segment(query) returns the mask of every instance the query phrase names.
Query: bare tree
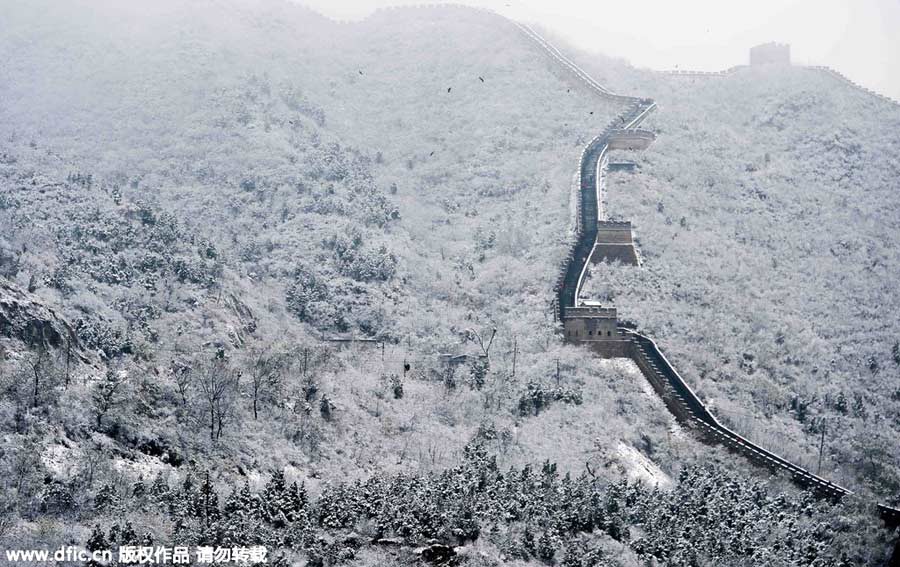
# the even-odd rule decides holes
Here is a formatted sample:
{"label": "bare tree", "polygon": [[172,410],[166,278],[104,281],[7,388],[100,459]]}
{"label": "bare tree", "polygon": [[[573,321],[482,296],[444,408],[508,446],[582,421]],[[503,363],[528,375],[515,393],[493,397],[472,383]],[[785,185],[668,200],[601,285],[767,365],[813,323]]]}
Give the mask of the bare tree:
{"label": "bare tree", "polygon": [[253,418],[257,421],[259,406],[262,402],[272,399],[280,389],[281,381],[286,361],[286,355],[273,352],[271,348],[254,348],[250,350],[247,366],[252,404]]}
{"label": "bare tree", "polygon": [[46,386],[51,374],[51,363],[49,354],[46,348],[42,343],[37,348],[27,359],[28,366],[31,372],[32,388],[32,407],[36,407],[39,403],[40,390],[42,386]]}
{"label": "bare tree", "polygon": [[8,487],[13,487],[11,493],[15,498],[16,507],[27,506],[31,496],[35,493],[39,486],[41,476],[39,472],[42,468],[41,456],[41,447],[38,440],[32,436],[28,436],[20,446],[12,450],[7,457],[9,463],[4,473],[4,484]]}
{"label": "bare tree", "polygon": [[64,359],[65,370],[64,373],[64,388],[68,389],[71,377],[71,371],[73,359],[73,348],[71,336],[65,336],[65,346],[61,355]]}
{"label": "bare tree", "polygon": [[25,416],[32,403],[32,394],[31,389],[32,371],[29,365],[22,361],[16,364],[6,365],[2,364],[4,359],[0,357],[0,395],[13,402],[14,406],[13,420],[14,432],[18,434],[24,432]]}
{"label": "bare tree", "polygon": [[489,357],[489,353],[497,331],[497,328],[492,328],[490,336],[487,343],[485,343],[484,336],[473,329],[470,328],[465,330],[467,340],[478,343],[485,357]]}
{"label": "bare tree", "polygon": [[188,399],[188,395],[193,377],[191,369],[188,365],[173,360],[171,364],[171,370],[177,390],[181,398],[183,407],[187,407]]}
{"label": "bare tree", "polygon": [[202,364],[199,369],[196,383],[203,405],[202,412],[208,425],[210,438],[212,442],[218,441],[226,424],[233,416],[234,404],[238,388],[241,373],[230,365],[227,360],[218,359]]}

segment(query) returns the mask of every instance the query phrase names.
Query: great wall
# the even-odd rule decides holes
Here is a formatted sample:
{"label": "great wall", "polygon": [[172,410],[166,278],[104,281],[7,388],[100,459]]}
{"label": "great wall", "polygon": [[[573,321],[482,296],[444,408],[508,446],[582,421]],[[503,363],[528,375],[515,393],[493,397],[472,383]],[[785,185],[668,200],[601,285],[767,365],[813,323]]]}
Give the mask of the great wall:
{"label": "great wall", "polygon": [[[610,150],[646,149],[657,137],[652,131],[639,129],[640,124],[658,107],[652,99],[617,94],[599,83],[531,27],[502,16],[491,10],[460,4],[447,3],[382,7],[375,11],[382,12],[415,8],[455,8],[478,11],[516,27],[548,57],[590,90],[606,100],[625,105],[625,109],[599,134],[587,143],[580,156],[574,205],[574,225],[570,249],[563,262],[555,288],[554,311],[562,327],[565,342],[584,346],[601,358],[628,358],[633,360],[673,417],[705,443],[723,446],[758,466],[787,475],[793,482],[821,498],[835,501],[852,494],[850,490],[819,476],[756,444],[721,424],[678,372],[653,339],[621,324],[615,308],[579,299],[590,263],[618,261],[623,264],[640,265],[640,256],[634,245],[631,221],[610,221],[603,205]],[[827,66],[807,65],[794,67],[827,74],[849,87],[893,105],[900,106],[900,102],[856,83],[841,73]],[[659,75],[688,78],[724,78],[747,69],[749,65],[736,65],[720,71],[674,70],[652,71]],[[887,527],[900,527],[900,509],[877,502],[874,507]],[[900,565],[900,540],[889,564]],[[29,328],[28,333],[39,332],[43,337],[48,331],[42,327],[36,331]],[[56,315],[49,309],[48,321],[55,321]],[[350,20],[331,20],[341,24],[356,23]]]}
{"label": "great wall", "polygon": [[[809,65],[804,66],[796,66],[794,67],[823,73],[834,78],[849,87],[893,105],[900,106],[900,102],[892,98],[856,83],[838,71],[827,66]],[[674,70],[656,71],[657,73],[673,77],[694,78],[719,78],[729,76],[750,67],[746,65],[738,65],[719,71]]]}
{"label": "great wall", "polygon": [[[655,138],[655,133],[637,128],[658,105],[651,99],[617,94],[599,83],[531,27],[501,15],[493,10],[452,3],[378,8],[377,13],[411,8],[474,10],[498,20],[501,25],[513,25],[566,73],[601,98],[625,105],[625,109],[604,130],[587,144],[581,154],[576,180],[578,194],[573,196],[575,207],[571,244],[557,279],[553,310],[563,327],[564,341],[585,346],[602,358],[631,358],[676,419],[705,443],[723,446],[754,464],[774,472],[786,474],[794,483],[821,498],[836,501],[853,493],[848,489],[812,473],[745,438],[721,424],[679,374],[652,339],[620,324],[615,307],[602,307],[595,301],[578,301],[589,263],[616,259],[626,264],[639,265],[639,255],[634,248],[630,221],[609,221],[603,208],[606,173],[609,167],[609,151],[617,149],[645,149]],[[724,78],[746,69],[749,65],[736,65],[721,71],[670,70],[653,72],[663,76],[691,78]],[[846,85],[890,104],[900,106],[900,102],[855,83],[839,72],[826,66],[794,66],[804,69],[828,74]],[[887,528],[900,527],[900,509],[876,502],[877,513]],[[900,567],[900,539],[888,564]]]}
{"label": "great wall", "polygon": [[[579,180],[580,199],[576,199],[577,207],[574,241],[561,269],[556,288],[555,311],[563,326],[564,337],[567,342],[586,346],[602,358],[624,357],[632,359],[678,422],[695,433],[699,439],[709,444],[720,445],[748,459],[751,463],[778,473],[786,473],[796,484],[822,498],[836,501],[852,493],[848,489],[823,478],[752,442],[721,424],[680,375],[651,338],[619,324],[616,308],[578,299],[591,262],[615,259],[627,264],[639,264],[633,249],[630,222],[608,222],[602,203],[610,149],[646,149],[656,136],[637,127],[657,106],[651,99],[618,95],[598,83],[529,26],[513,23],[549,57],[599,96],[612,101],[626,104],[626,109],[603,132],[588,143],[580,157]],[[888,527],[900,526],[900,510],[883,504],[876,504],[879,515]],[[676,72],[682,76],[726,76],[740,71],[744,66],[737,66],[720,73]],[[843,76],[825,67],[810,67],[839,77]],[[896,104],[892,100],[851,83],[855,87]]]}

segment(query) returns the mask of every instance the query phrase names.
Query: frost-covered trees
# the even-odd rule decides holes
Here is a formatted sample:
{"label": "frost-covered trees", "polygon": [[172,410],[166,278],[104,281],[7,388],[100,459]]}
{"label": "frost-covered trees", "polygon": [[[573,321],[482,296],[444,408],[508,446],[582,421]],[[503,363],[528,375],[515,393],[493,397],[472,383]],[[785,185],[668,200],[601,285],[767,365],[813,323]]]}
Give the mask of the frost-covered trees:
{"label": "frost-covered trees", "polygon": [[581,405],[583,401],[582,393],[579,390],[561,387],[548,387],[536,382],[529,382],[526,386],[526,390],[520,396],[517,407],[519,415],[524,416],[532,415],[536,416],[545,409],[552,403],[557,401],[567,404]]}
{"label": "frost-covered trees", "polygon": [[359,281],[386,281],[392,278],[397,268],[397,258],[383,244],[377,248],[366,247],[362,234],[356,230],[350,229],[345,233],[336,234],[325,240],[324,245],[332,250],[338,270],[341,274]]}
{"label": "frost-covered trees", "polygon": [[[362,529],[367,539],[411,546],[437,541],[450,547],[476,541],[502,550],[511,559],[533,560],[570,567],[614,565],[614,542],[627,543],[645,564],[689,564],[702,558],[720,564],[772,562],[776,557],[786,563],[858,563],[860,550],[848,546],[847,508],[813,500],[809,495],[771,494],[760,482],[748,482],[718,467],[691,467],[684,470],[672,492],[624,482],[610,484],[586,475],[561,475],[553,463],[502,471],[478,443],[467,445],[461,465],[441,472],[373,476],[363,480],[326,483],[316,498],[310,498],[303,483],[288,482],[282,470],[274,470],[262,490],[254,493],[248,485],[216,488],[208,472],[190,470],[174,490],[156,480],[149,496],[163,506],[165,520],[176,526],[177,541],[197,545],[252,545],[287,546],[314,562],[321,559],[334,566],[347,562],[366,544],[356,530]],[[98,506],[117,507],[121,497],[105,484],[95,498]],[[117,525],[109,529],[108,541],[124,541],[124,534]]]}
{"label": "frost-covered trees", "polygon": [[96,421],[96,427],[99,431],[102,426],[102,420],[114,407],[123,402],[125,395],[124,388],[128,378],[127,372],[110,369],[99,380],[94,386],[92,394],[93,410]]}
{"label": "frost-covered trees", "polygon": [[308,266],[300,265],[295,269],[293,279],[286,289],[286,300],[288,309],[303,321],[326,326],[334,325],[334,319],[337,313],[336,309],[331,302],[331,293],[324,279],[319,276]]}

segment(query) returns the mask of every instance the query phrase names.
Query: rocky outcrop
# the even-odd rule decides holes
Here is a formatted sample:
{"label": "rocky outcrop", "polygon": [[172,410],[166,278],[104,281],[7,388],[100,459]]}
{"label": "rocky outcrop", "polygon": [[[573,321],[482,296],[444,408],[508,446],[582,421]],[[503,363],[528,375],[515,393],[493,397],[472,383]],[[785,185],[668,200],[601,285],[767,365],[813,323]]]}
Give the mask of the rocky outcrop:
{"label": "rocky outcrop", "polygon": [[73,327],[51,308],[46,306],[40,298],[24,290],[7,280],[0,279],[0,336],[19,340],[32,347],[59,348],[70,348],[80,358],[84,359],[81,346]]}

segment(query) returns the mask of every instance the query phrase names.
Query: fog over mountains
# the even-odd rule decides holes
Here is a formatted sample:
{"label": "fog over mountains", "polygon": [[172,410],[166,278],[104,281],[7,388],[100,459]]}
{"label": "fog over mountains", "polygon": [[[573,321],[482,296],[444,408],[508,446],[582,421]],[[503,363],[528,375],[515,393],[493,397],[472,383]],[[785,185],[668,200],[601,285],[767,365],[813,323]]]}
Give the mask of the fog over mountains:
{"label": "fog over mountains", "polygon": [[583,297],[617,306],[620,319],[654,337],[704,402],[734,430],[855,492],[839,503],[824,501],[679,426],[631,359],[603,360],[561,338],[554,289],[575,228],[579,157],[587,143],[616,120],[627,108],[575,82],[510,21],[487,11],[449,6],[382,10],[357,23],[338,23],[296,4],[276,0],[127,3],[35,1],[8,6],[0,23],[0,512],[0,547],[53,550],[64,544],[116,550],[126,545],[266,546],[270,563],[282,565],[868,565],[885,563],[897,537],[872,512],[873,501],[896,505],[900,487],[900,330],[895,316],[898,306],[900,108],[816,70],[784,66],[746,67],[726,76],[682,77],[637,70],[618,60],[587,55],[550,33],[546,36],[602,84],[619,93],[655,99],[659,109],[641,126],[658,137],[646,151],[615,151],[613,159],[634,161],[634,171],[608,173],[606,203],[611,218],[632,220],[642,265],[592,264]]}

